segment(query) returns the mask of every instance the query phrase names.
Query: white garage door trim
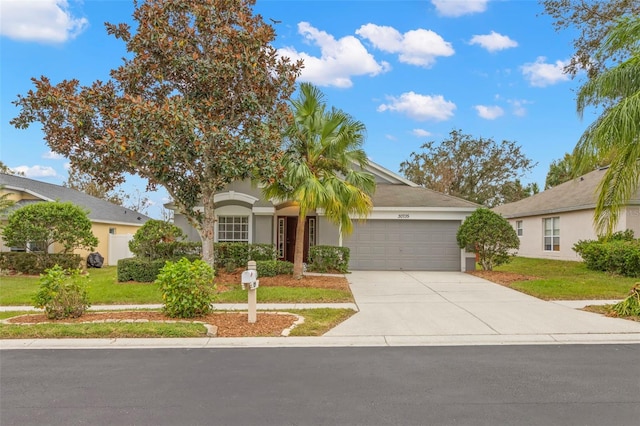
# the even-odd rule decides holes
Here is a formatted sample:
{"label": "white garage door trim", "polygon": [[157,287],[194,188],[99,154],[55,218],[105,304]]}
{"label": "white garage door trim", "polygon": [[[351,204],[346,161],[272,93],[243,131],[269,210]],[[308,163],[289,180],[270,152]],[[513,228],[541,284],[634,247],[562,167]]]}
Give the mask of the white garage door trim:
{"label": "white garage door trim", "polygon": [[462,252],[456,243],[456,232],[461,223],[460,220],[368,220],[362,223],[355,222],[353,234],[344,238],[344,245],[350,249],[350,270],[422,270],[445,271],[458,271],[462,269],[461,258]]}

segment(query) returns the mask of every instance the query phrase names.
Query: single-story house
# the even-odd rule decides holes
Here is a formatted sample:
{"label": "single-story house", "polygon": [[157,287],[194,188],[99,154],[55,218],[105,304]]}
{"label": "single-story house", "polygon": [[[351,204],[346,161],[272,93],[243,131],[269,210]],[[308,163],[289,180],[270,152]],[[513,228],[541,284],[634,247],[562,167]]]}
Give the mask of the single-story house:
{"label": "single-story house", "polygon": [[[574,180],[569,181],[524,199],[496,207],[492,209],[507,219],[513,226],[520,239],[519,255],[525,257],[565,260],[581,260],[580,256],[571,248],[580,240],[589,240],[598,239],[594,226],[594,211],[598,194],[598,187],[607,169],[601,168]],[[616,231],[633,230],[636,236],[640,238],[640,192],[636,192],[621,212]]]}
{"label": "single-story house", "polygon": [[[128,247],[128,240],[150,217],[132,210],[83,193],[76,190],[19,176],[0,173],[0,180],[1,192],[9,194],[8,199],[15,202],[14,209],[30,203],[56,201],[73,203],[88,211],[88,216],[92,224],[93,234],[98,238],[99,243],[95,250],[103,256],[105,265],[115,265],[120,258],[131,257]],[[8,251],[19,249],[5,246],[0,234],[0,251]],[[82,250],[75,251],[83,257],[88,255],[90,251]],[[6,222],[6,217],[1,219]]]}
{"label": "single-story house", "polygon": [[[472,255],[471,259],[457,246],[456,233],[463,220],[478,208],[476,204],[424,188],[370,161],[367,170],[375,176],[377,188],[373,198],[373,210],[366,220],[354,220],[354,231],[350,236],[342,235],[339,228],[327,219],[320,210],[309,213],[306,219],[305,260],[310,246],[317,245],[343,246],[350,248],[350,270],[426,270],[463,271],[474,266]],[[293,202],[280,202],[264,199],[261,189],[246,181],[232,183],[224,190],[214,196],[217,223],[214,237],[216,242],[233,242],[266,243],[275,245],[279,259],[293,261],[296,228],[298,217],[298,207]],[[175,212],[174,223],[185,231],[191,241],[200,241],[199,236],[181,213]],[[175,208],[170,203],[167,208]]]}

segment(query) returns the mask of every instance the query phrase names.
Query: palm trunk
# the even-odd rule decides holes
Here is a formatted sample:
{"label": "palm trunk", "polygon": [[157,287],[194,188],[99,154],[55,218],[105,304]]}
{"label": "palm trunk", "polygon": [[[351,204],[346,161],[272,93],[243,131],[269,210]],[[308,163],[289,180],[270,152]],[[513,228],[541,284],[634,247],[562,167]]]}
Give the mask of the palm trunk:
{"label": "palm trunk", "polygon": [[306,215],[301,212],[298,217],[297,225],[296,230],[296,235],[294,257],[294,262],[293,277],[296,279],[301,279],[303,275],[303,263],[304,251],[305,229]]}

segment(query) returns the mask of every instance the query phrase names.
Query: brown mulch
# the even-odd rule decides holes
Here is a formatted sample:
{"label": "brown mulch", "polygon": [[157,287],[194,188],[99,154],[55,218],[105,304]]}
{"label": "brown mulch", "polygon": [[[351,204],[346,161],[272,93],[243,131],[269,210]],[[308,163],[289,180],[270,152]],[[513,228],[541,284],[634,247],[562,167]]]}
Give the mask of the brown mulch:
{"label": "brown mulch", "polygon": [[[257,322],[252,324],[248,324],[248,314],[244,312],[215,312],[193,320],[218,326],[217,337],[243,337],[280,336],[283,330],[290,328],[298,318],[294,315],[265,313],[257,313]],[[176,319],[167,317],[160,312],[142,311],[112,311],[108,312],[86,312],[80,318],[59,320],[48,320],[44,314],[36,314],[11,318],[6,322],[34,324],[46,322],[51,323],[77,323],[97,321],[118,320],[176,321]],[[348,281],[343,277],[306,275],[299,281],[288,275],[258,278],[261,286],[310,287],[345,290],[349,290]],[[225,283],[236,284],[241,282],[241,269],[231,274],[221,271],[217,272],[215,281],[218,291],[226,291]]]}
{"label": "brown mulch", "polygon": [[33,314],[10,318],[7,322],[12,323],[27,324],[50,323],[56,324],[102,322],[120,320],[146,320],[153,322],[173,321],[186,322],[197,321],[217,326],[217,337],[254,337],[281,336],[283,330],[290,328],[299,317],[291,314],[258,313],[256,322],[252,324],[248,323],[248,314],[244,312],[216,312],[192,319],[180,319],[167,317],[160,312],[144,311],[111,311],[109,312],[87,312],[78,318],[71,318],[60,320],[50,320],[43,314]]}
{"label": "brown mulch", "polygon": [[468,271],[467,273],[487,280],[492,282],[506,286],[510,286],[513,282],[522,281],[527,281],[536,279],[538,277],[529,276],[521,274],[501,271],[491,271],[478,270],[474,271]]}

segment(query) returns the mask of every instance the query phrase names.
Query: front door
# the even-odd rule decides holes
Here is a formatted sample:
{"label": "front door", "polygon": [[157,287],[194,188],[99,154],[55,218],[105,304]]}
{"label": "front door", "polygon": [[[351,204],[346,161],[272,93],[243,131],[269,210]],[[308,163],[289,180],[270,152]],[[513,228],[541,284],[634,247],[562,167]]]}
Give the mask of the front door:
{"label": "front door", "polygon": [[[279,216],[277,219],[277,228],[278,232],[276,246],[278,249],[278,256],[279,260],[285,260],[290,262],[294,261],[295,252],[296,232],[298,217],[294,216]],[[316,233],[316,217],[307,217],[305,225],[305,235],[303,261],[308,262],[309,247],[315,245]]]}

